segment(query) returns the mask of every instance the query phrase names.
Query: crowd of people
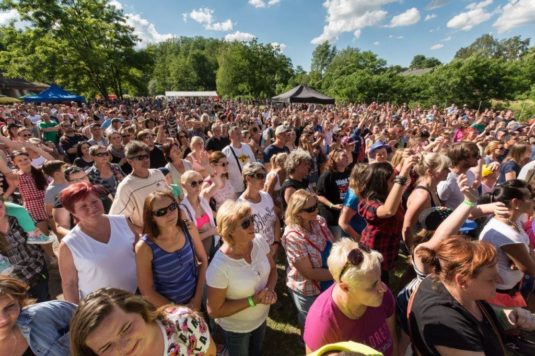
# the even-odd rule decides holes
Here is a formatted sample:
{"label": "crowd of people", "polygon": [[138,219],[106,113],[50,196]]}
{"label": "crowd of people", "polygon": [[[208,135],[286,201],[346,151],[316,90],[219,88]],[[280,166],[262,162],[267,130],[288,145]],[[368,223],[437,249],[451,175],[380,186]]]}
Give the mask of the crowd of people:
{"label": "crowd of people", "polygon": [[[236,101],[140,99],[110,103],[16,104],[0,108],[0,355],[262,355],[270,308],[288,295],[293,305],[302,340],[295,347],[310,355],[478,355],[535,354],[528,332],[535,330],[535,226],[533,196],[535,185],[535,121],[519,122],[512,111],[475,110],[454,105],[441,109],[380,104],[335,106],[296,105],[282,106],[247,104]],[[60,270],[62,295],[50,295],[49,276],[52,269]],[[276,283],[280,274],[286,283]]]}

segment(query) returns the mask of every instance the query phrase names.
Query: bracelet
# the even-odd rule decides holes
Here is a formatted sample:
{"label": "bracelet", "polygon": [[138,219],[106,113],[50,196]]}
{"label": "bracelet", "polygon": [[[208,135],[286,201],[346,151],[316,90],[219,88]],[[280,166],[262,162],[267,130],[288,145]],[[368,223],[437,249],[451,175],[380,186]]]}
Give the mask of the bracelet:
{"label": "bracelet", "polygon": [[400,184],[400,185],[404,186],[407,182],[407,178],[403,176],[396,176],[394,179],[394,183]]}
{"label": "bracelet", "polygon": [[329,203],[329,209],[332,209],[333,208],[333,204],[331,203]]}
{"label": "bracelet", "polygon": [[248,303],[250,307],[255,307],[256,305],[254,301],[252,296],[249,296],[247,299]]}
{"label": "bracelet", "polygon": [[462,202],[466,205],[471,206],[469,207],[473,207],[477,206],[477,202],[473,202],[466,199]]}

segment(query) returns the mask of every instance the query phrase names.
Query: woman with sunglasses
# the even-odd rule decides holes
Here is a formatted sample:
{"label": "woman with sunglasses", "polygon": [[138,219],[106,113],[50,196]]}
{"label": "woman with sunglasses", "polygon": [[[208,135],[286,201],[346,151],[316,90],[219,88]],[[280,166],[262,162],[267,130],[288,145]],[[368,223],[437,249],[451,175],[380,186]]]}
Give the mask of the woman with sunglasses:
{"label": "woman with sunglasses", "polygon": [[271,252],[271,256],[275,259],[281,239],[281,231],[280,222],[275,212],[273,200],[270,195],[262,190],[265,184],[266,172],[264,166],[260,163],[255,162],[253,163],[247,163],[244,167],[242,171],[243,178],[246,184],[246,189],[239,198],[238,200],[247,202],[251,208],[252,214],[254,221],[255,233],[263,237],[270,247]]}
{"label": "woman with sunglasses", "polygon": [[208,289],[207,309],[209,314],[223,330],[227,347],[231,356],[253,356],[262,354],[262,347],[270,305],[277,301],[277,296],[274,290],[277,278],[276,267],[270,253],[270,248],[266,241],[254,232],[254,223],[249,204],[242,202],[226,201],[220,208],[217,215],[218,231],[224,242],[209,265],[206,277]]}
{"label": "woman with sunglasses", "polygon": [[181,177],[181,183],[185,192],[185,196],[180,205],[184,217],[196,226],[207,256],[211,257],[215,251],[216,240],[217,231],[213,213],[208,200],[200,196],[202,186],[204,182],[203,178],[200,173],[190,170],[184,173]]}
{"label": "woman with sunglasses", "polygon": [[189,138],[187,132],[183,131],[179,131],[177,134],[177,139],[179,146],[180,150],[182,153],[182,157],[187,157],[191,151],[190,147]]}
{"label": "woman with sunglasses", "polygon": [[389,289],[381,280],[381,269],[382,255],[350,239],[344,238],[334,244],[328,259],[328,268],[335,280],[334,284],[319,296],[309,310],[304,331],[304,338],[307,354],[327,344],[343,341],[352,341],[365,344],[381,352],[386,356],[397,355],[397,341],[395,323],[395,298]]}
{"label": "woman with sunglasses", "polygon": [[318,215],[318,200],[316,196],[301,188],[291,195],[285,214],[286,227],[282,239],[282,243],[285,250],[288,262],[287,278],[286,283],[298,312],[298,319],[299,325],[302,331],[309,308],[320,293],[331,285],[333,278],[327,267],[327,259],[332,245],[333,237],[324,218]]}
{"label": "woman with sunglasses", "polygon": [[83,169],[86,169],[92,166],[94,162],[94,159],[89,152],[89,148],[92,146],[87,142],[88,141],[78,142],[76,149],[77,157],[74,159],[73,164]]}
{"label": "woman with sunglasses", "polygon": [[204,181],[203,188],[201,194],[201,196],[209,201],[212,208],[215,212],[227,200],[236,200],[236,195],[233,187],[229,179],[228,172],[228,160],[225,154],[220,151],[213,151],[209,156],[209,160],[211,168],[210,170],[210,174]]}
{"label": "woman with sunglasses", "polygon": [[119,183],[124,179],[125,175],[118,164],[112,163],[110,161],[110,154],[105,146],[101,145],[94,145],[90,147],[90,153],[94,160],[94,165],[87,170],[86,172],[89,179],[92,184],[103,186],[114,198]]}
{"label": "woman with sunglasses", "polygon": [[186,305],[195,310],[200,310],[206,271],[208,260],[196,228],[190,223],[182,219],[178,204],[171,192],[153,192],[146,198],[144,206],[144,234],[135,246],[136,255],[137,273],[139,289],[144,298],[157,308],[170,303]]}
{"label": "woman with sunglasses", "polygon": [[116,287],[132,292],[136,292],[137,284],[135,255],[132,247],[135,243],[136,237],[133,227],[126,217],[121,215],[105,215],[103,205],[99,196],[101,188],[96,187],[86,182],[80,182],[65,188],[60,195],[61,204],[79,221],[75,227],[62,239],[59,249],[59,267],[62,283],[62,287],[65,300],[78,304],[79,300],[94,290],[104,287]]}

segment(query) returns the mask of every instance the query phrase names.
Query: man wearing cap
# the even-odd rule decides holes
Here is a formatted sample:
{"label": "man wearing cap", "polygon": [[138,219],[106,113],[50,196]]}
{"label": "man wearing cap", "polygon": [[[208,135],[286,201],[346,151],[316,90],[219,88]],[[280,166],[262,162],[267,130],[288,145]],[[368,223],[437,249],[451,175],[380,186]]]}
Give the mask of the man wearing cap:
{"label": "man wearing cap", "polygon": [[285,146],[290,138],[290,134],[291,128],[286,125],[278,125],[275,131],[275,140],[273,143],[266,147],[263,153],[263,161],[267,168],[268,167],[271,157],[276,154],[281,153],[289,153],[289,149]]}

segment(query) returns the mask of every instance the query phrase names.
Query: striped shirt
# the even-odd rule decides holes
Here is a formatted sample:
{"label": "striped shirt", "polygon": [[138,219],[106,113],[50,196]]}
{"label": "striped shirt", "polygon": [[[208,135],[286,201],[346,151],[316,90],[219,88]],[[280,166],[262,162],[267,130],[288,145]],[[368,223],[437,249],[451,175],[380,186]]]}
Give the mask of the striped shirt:
{"label": "striped shirt", "polygon": [[151,248],[153,257],[152,261],[153,283],[156,291],[176,304],[187,304],[191,299],[195,292],[197,283],[198,269],[190,235],[187,229],[182,228],[186,240],[184,246],[178,250],[173,252],[169,252],[162,249],[145,235],[140,238]]}

